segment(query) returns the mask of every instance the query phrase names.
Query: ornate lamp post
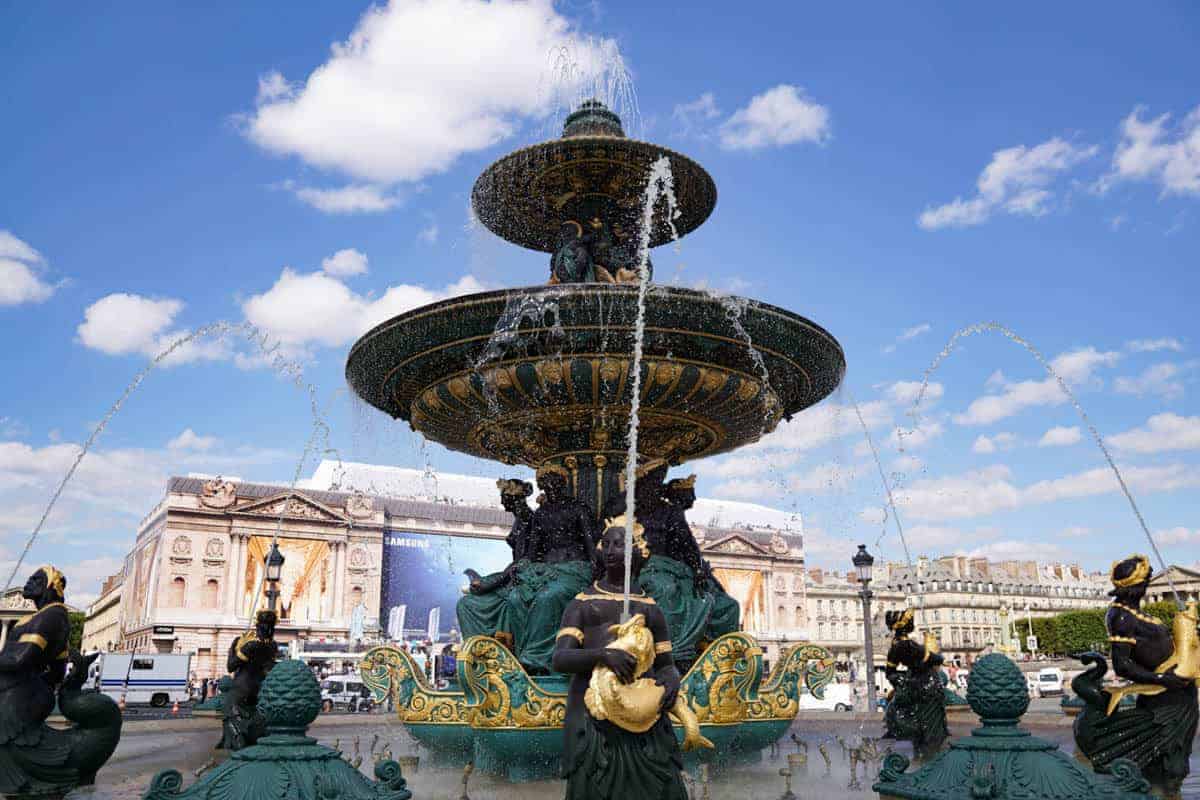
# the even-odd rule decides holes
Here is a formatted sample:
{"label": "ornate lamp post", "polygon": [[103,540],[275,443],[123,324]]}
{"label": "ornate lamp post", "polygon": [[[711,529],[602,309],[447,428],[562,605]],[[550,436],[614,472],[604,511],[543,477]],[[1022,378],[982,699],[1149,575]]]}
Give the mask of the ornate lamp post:
{"label": "ornate lamp post", "polygon": [[859,594],[862,600],[863,608],[864,634],[868,712],[873,714],[876,709],[876,698],[873,656],[873,643],[871,623],[870,601],[873,596],[869,587],[872,576],[874,557],[867,552],[865,544],[859,544],[857,553],[853,556],[852,561],[857,572],[861,587]]}
{"label": "ornate lamp post", "polygon": [[277,543],[272,543],[271,548],[264,559],[265,580],[267,584],[266,595],[268,599],[268,609],[273,612],[277,612],[277,600],[280,593],[277,585],[281,579],[281,575],[284,562],[284,556],[278,548]]}

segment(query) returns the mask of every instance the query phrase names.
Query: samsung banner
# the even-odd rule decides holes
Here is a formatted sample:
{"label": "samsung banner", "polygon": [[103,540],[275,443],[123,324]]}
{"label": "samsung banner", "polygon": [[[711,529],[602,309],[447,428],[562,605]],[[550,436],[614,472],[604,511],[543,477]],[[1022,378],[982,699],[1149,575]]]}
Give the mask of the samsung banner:
{"label": "samsung banner", "polygon": [[469,567],[484,575],[504,569],[511,560],[511,552],[504,540],[497,540],[402,531],[387,531],[384,536],[382,575],[381,622],[393,639],[413,641],[427,639],[448,641],[451,629],[459,631],[455,611],[457,602],[468,580],[462,572]]}

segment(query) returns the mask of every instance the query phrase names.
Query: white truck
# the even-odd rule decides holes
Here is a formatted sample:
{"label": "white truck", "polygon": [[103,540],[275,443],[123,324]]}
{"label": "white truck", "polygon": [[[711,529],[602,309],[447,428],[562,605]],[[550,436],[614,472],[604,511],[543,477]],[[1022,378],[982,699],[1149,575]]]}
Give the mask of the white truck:
{"label": "white truck", "polygon": [[191,654],[173,654],[103,653],[91,667],[93,686],[120,703],[123,696],[127,704],[149,704],[155,707],[164,707],[174,702],[184,702],[188,700],[187,682],[190,674]]}
{"label": "white truck", "polygon": [[824,696],[821,700],[811,694],[805,686],[801,685],[801,692],[799,700],[799,710],[819,710],[845,712],[853,710],[853,699],[850,683],[831,683],[824,688]]}

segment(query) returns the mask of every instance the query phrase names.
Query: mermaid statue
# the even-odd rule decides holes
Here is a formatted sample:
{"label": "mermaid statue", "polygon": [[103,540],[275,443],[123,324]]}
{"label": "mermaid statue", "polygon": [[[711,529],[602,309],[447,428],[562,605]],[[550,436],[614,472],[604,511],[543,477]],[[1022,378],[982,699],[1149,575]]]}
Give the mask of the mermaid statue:
{"label": "mermaid statue", "polygon": [[[1108,665],[1099,653],[1081,654],[1080,659],[1092,667],[1072,680],[1072,689],[1087,704],[1074,723],[1076,746],[1098,772],[1106,772],[1117,758],[1132,759],[1163,798],[1178,798],[1189,771],[1189,761],[1199,718],[1197,684],[1200,674],[1200,634],[1197,630],[1198,616],[1195,602],[1176,614],[1172,629],[1139,609],[1152,575],[1148,557],[1139,554],[1114,563],[1110,575],[1113,600],[1105,619],[1111,648],[1112,666],[1117,676],[1132,682],[1120,688],[1104,688],[1102,681]],[[1137,697],[1133,708],[1121,703],[1123,699]]]}
{"label": "mermaid statue", "polygon": [[[740,611],[737,601],[727,594],[703,557],[684,513],[695,498],[692,478],[672,482],[673,493],[664,482],[668,469],[667,462],[657,459],[648,461],[635,470],[635,515],[638,523],[643,525],[650,555],[639,577],[639,586],[654,599],[667,620],[672,636],[675,662],[685,672],[698,657],[704,645],[721,635],[740,629]],[[623,495],[615,505],[623,512]]]}
{"label": "mermaid statue", "polygon": [[257,613],[254,628],[244,633],[232,642],[227,660],[227,668],[232,676],[231,688],[226,695],[222,708],[223,720],[222,737],[216,748],[234,751],[253,745],[265,732],[267,721],[258,708],[259,689],[278,658],[278,647],[273,637],[277,618],[276,611],[265,609]]}
{"label": "mermaid statue", "polygon": [[[680,676],[674,662],[667,620],[651,596],[635,589],[630,593],[630,618],[622,622],[626,535],[624,520],[617,519],[605,531],[598,546],[601,560],[595,581],[571,601],[562,615],[562,626],[557,634],[552,666],[558,671],[571,674],[564,725],[563,775],[566,780],[566,800],[616,800],[635,797],[647,800],[685,800],[689,796],[681,778],[682,756],[668,715],[675,715],[685,727],[685,748],[713,746],[699,734],[699,726],[684,699],[679,697]],[[651,555],[641,525],[633,526],[632,576],[636,576]]]}
{"label": "mermaid statue", "polygon": [[[118,705],[102,693],[81,691],[94,656],[86,659],[68,648],[70,624],[64,600],[66,577],[53,566],[43,566],[33,573],[22,590],[22,596],[33,603],[37,611],[17,621],[0,653],[0,792],[7,796],[61,796],[77,786],[91,784],[98,769],[109,759],[119,742],[122,719]],[[56,692],[60,710],[75,725],[66,729],[52,728],[44,723],[54,709]]]}
{"label": "mermaid statue", "polygon": [[909,637],[914,629],[914,609],[908,608],[901,611],[888,611],[885,616],[886,623],[895,635],[888,652],[885,673],[894,690],[885,714],[885,738],[911,741],[916,758],[924,760],[936,753],[949,735],[945,707],[946,700],[940,675],[943,658],[933,643],[919,644]]}
{"label": "mermaid statue", "polygon": [[[514,531],[521,525],[524,538],[519,552],[514,547],[514,563],[506,570],[507,578],[473,576],[470,592],[459,600],[457,610],[459,625],[465,638],[478,635],[497,636],[507,644],[528,673],[541,676],[550,672],[556,631],[564,609],[574,596],[587,586],[592,576],[592,555],[596,538],[594,517],[590,508],[569,493],[569,473],[564,468],[548,463],[538,470],[536,478],[544,497],[538,508],[529,515],[527,523],[518,518]],[[517,542],[522,537],[511,534]]]}

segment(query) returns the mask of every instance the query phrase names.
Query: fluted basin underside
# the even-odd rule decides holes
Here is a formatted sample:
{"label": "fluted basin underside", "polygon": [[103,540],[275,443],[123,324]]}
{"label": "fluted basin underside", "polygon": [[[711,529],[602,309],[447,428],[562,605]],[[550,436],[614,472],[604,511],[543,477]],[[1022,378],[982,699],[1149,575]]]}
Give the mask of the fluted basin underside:
{"label": "fluted basin underside", "polygon": [[[393,318],[364,335],[351,349],[346,368],[347,380],[360,397],[444,446],[488,459],[534,466],[578,454],[624,456],[632,396],[632,359],[637,287],[605,284],[572,284],[521,288],[468,295],[436,303]],[[680,462],[737,448],[774,429],[780,420],[822,400],[837,387],[846,369],[842,348],[828,332],[802,317],[764,303],[666,286],[652,286],[647,294],[638,455]]]}

